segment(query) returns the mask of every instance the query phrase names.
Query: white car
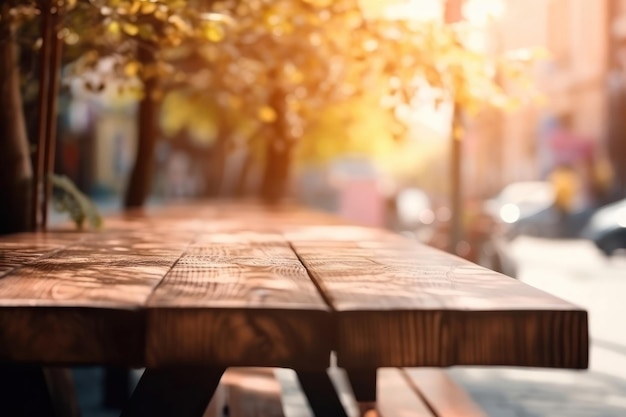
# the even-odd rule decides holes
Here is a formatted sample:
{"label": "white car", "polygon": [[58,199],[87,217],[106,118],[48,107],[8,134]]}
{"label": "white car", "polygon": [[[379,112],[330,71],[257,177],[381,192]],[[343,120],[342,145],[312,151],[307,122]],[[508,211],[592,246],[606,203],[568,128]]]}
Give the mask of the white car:
{"label": "white car", "polygon": [[606,206],[598,210],[591,218],[584,230],[582,236],[593,241],[600,250],[609,257],[616,251],[620,249],[626,249],[626,198],[615,203]]}

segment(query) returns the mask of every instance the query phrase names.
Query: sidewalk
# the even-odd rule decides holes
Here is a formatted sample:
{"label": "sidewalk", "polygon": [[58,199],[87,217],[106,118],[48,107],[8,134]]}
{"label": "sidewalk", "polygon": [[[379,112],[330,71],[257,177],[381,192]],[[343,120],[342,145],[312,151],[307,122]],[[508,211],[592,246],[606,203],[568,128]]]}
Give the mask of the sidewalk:
{"label": "sidewalk", "polygon": [[553,240],[524,237],[515,241],[512,247],[512,254],[519,263],[520,271],[519,278],[523,281],[586,308],[589,313],[591,338],[590,369],[586,371],[501,369],[476,369],[460,368],[450,370],[451,376],[468,391],[490,416],[497,417],[626,417],[626,329],[623,322],[626,312],[624,297],[626,293],[626,257],[605,258],[588,240]]}
{"label": "sidewalk", "polygon": [[473,398],[489,416],[496,417],[626,417],[626,380],[613,377],[595,372],[583,371],[500,369],[452,369],[450,374]]}

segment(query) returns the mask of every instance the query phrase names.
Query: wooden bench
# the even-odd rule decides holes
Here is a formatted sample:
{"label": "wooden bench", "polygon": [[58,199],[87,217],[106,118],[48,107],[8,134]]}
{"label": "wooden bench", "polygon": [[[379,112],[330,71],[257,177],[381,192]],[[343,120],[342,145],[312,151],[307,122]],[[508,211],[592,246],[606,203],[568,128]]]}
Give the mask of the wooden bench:
{"label": "wooden bench", "polygon": [[[486,415],[467,393],[450,378],[444,370],[429,368],[386,368],[378,371],[378,400],[377,413],[365,414],[370,417],[486,417]],[[285,369],[244,368],[230,370],[225,373],[217,392],[203,417],[313,417],[313,413],[297,381],[297,377],[293,371]],[[345,373],[340,369],[334,368],[329,371],[334,384],[349,415],[358,415],[360,411]]]}
{"label": "wooden bench", "polygon": [[[367,407],[377,400],[377,393],[404,382],[391,393],[416,393],[406,399],[441,414],[435,393],[442,391],[417,380],[411,368],[463,365],[547,367],[581,369],[588,365],[587,311],[518,281],[383,230],[349,225],[334,217],[293,206],[267,207],[246,203],[210,203],[125,214],[108,220],[106,230],[96,233],[33,233],[0,238],[0,363],[27,371],[27,363],[48,366],[112,365],[147,368],[122,415],[126,417],[146,416],[199,417],[205,410],[224,371],[230,367],[277,367],[294,369],[301,387],[315,416],[347,416],[341,400],[326,370],[335,351],[337,365],[345,370],[359,407]],[[384,369],[377,378],[379,368],[403,369],[390,377]],[[385,392],[377,409],[385,412]],[[10,398],[0,389],[0,404]]]}

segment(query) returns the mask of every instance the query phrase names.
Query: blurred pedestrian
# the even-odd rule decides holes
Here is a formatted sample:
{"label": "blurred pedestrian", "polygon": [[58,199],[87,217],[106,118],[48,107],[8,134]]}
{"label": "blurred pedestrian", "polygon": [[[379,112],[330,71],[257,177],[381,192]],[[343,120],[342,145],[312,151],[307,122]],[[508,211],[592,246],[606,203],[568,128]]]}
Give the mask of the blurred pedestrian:
{"label": "blurred pedestrian", "polygon": [[553,187],[555,195],[555,206],[558,216],[558,226],[562,235],[567,235],[567,228],[568,218],[572,211],[579,191],[579,180],[575,171],[569,164],[560,164],[550,173],[549,180]]}

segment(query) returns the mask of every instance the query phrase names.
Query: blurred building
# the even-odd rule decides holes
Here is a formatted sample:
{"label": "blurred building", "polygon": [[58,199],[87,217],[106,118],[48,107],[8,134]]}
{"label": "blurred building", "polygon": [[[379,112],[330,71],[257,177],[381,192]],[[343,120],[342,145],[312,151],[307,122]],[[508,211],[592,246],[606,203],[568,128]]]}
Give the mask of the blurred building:
{"label": "blurred building", "polygon": [[608,27],[609,50],[608,59],[607,104],[606,149],[613,169],[614,179],[613,198],[626,195],[626,0],[610,0],[608,14],[609,18]]}
{"label": "blurred building", "polygon": [[[448,0],[449,16],[465,17],[457,12],[472,2],[487,8],[499,4],[499,14],[487,20],[483,27],[485,38],[485,52],[496,54],[527,48],[546,48],[550,57],[537,65],[535,77],[540,90],[545,94],[546,102],[542,104],[529,104],[511,114],[486,114],[473,123],[466,145],[466,170],[469,186],[466,192],[478,196],[490,194],[507,183],[523,180],[546,178],[556,164],[568,155],[574,165],[584,165],[589,158],[599,165],[607,159],[606,142],[609,114],[608,109],[607,82],[610,69],[610,58],[614,45],[609,28],[616,18],[617,2],[626,11],[621,0]],[[551,139],[557,128],[569,129],[573,140],[556,142]],[[563,127],[563,119],[569,122]],[[582,176],[590,176],[586,171]]]}

